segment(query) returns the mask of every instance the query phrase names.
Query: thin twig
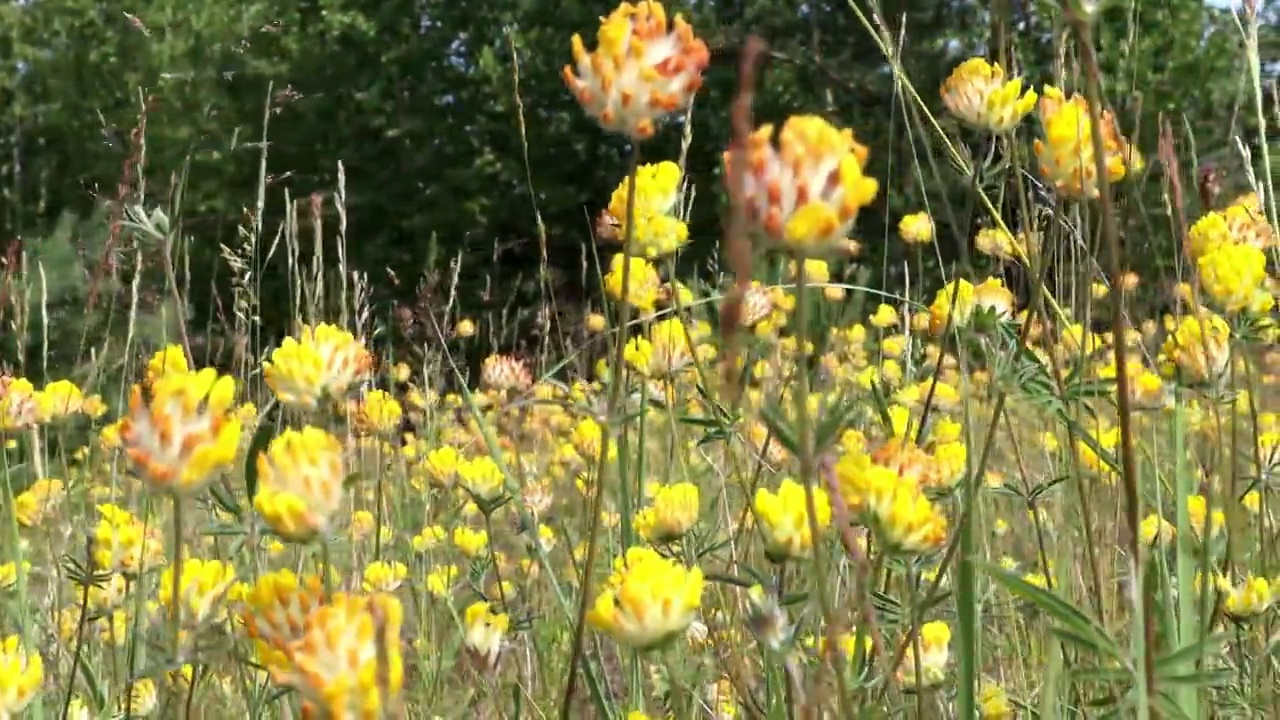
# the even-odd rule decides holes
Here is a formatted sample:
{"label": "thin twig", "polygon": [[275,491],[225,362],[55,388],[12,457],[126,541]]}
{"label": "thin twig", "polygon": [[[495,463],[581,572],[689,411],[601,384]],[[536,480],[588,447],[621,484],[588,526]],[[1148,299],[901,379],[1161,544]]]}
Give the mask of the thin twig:
{"label": "thin twig", "polygon": [[752,256],[751,243],[746,230],[747,210],[745,205],[747,146],[753,123],[752,109],[758,64],[766,52],[767,46],[758,36],[748,36],[740,60],[738,93],[732,105],[731,118],[733,136],[729,153],[729,179],[730,207],[724,233],[724,250],[728,267],[735,277],[734,287],[721,308],[720,326],[722,338],[723,362],[722,371],[727,392],[736,393],[737,334],[741,327],[743,298],[751,286]]}

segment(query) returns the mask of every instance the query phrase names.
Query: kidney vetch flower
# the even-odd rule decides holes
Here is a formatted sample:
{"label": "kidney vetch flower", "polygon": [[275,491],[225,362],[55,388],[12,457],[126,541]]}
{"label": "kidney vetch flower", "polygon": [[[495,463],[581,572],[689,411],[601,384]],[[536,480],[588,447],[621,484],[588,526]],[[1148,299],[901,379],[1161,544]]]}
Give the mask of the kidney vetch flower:
{"label": "kidney vetch flower", "polygon": [[[848,247],[848,236],[860,210],[872,202],[878,193],[878,181],[863,174],[869,150],[856,141],[851,130],[836,128],[819,116],[803,115],[790,117],[782,127],[775,146],[773,124],[763,125],[748,137],[745,153],[745,186],[743,196],[749,221],[757,232],[771,242],[802,255],[824,254]],[[727,178],[735,177],[732,154],[726,152]]]}
{"label": "kidney vetch flower", "polygon": [[563,78],[586,112],[595,118],[605,129],[626,135],[637,141],[654,136],[657,122],[667,115],[687,106],[702,83],[702,71],[711,63],[707,45],[695,36],[692,27],[678,14],[669,25],[665,9],[660,2],[642,1],[636,3],[624,2],[601,22],[597,35],[597,50],[588,53],[580,35],[575,34],[572,39],[573,65],[566,65],[562,72]]}

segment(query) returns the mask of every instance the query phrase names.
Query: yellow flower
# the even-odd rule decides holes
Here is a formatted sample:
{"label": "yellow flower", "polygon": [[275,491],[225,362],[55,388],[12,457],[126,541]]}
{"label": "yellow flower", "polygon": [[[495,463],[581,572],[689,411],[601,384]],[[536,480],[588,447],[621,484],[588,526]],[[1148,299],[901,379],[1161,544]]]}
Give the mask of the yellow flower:
{"label": "yellow flower", "polygon": [[458,481],[461,487],[467,491],[475,502],[483,507],[487,507],[504,497],[506,491],[504,474],[492,457],[484,454],[462,462],[457,466]]}
{"label": "yellow flower", "polygon": [[944,82],[941,88],[942,102],[956,118],[973,128],[997,134],[1008,133],[1033,109],[1038,95],[1030,88],[1024,92],[1022,78],[1013,78],[1006,81],[1004,71],[998,63],[990,63],[982,57],[973,57],[960,64]]}
{"label": "yellow flower", "polygon": [[453,484],[459,465],[463,462],[463,458],[456,448],[447,445],[431,450],[418,468],[428,479],[431,486],[444,489],[449,488]]}
{"label": "yellow flower", "polygon": [[134,681],[127,697],[120,698],[118,702],[120,714],[129,717],[148,717],[159,707],[159,694],[154,680],[148,676]]}
{"label": "yellow flower", "polygon": [[700,510],[700,500],[698,487],[688,481],[660,486],[654,494],[650,505],[637,513],[634,521],[637,532],[647,541],[655,543],[662,543],[674,541],[686,534],[697,522]]}
{"label": "yellow flower", "polygon": [[906,244],[927,244],[933,241],[935,233],[934,223],[930,215],[922,211],[904,216],[900,221],[898,227],[899,235]]}
{"label": "yellow flower", "polygon": [[59,507],[66,495],[64,483],[57,479],[39,479],[14,499],[14,512],[17,522],[24,527],[32,527],[39,524],[42,520]]}
{"label": "yellow flower", "polygon": [[584,326],[587,332],[591,334],[599,334],[604,332],[608,326],[608,322],[604,315],[597,312],[593,312],[586,315],[584,319]]}
{"label": "yellow flower", "polygon": [[216,370],[207,368],[196,372],[164,375],[146,388],[141,385],[134,385],[121,433],[130,460],[144,480],[157,489],[187,493],[198,491],[217,474],[229,468],[238,454],[241,431],[240,423],[232,414],[236,389],[235,380],[229,376],[219,376]]}
{"label": "yellow flower", "polygon": [[0,717],[15,717],[21,713],[33,699],[42,686],[44,676],[42,657],[37,653],[27,651],[23,646],[19,637],[14,634],[0,641]]}
{"label": "yellow flower", "polygon": [[95,715],[90,709],[85,700],[80,697],[76,697],[71,700],[67,707],[66,716],[66,720],[94,720]]}
{"label": "yellow flower", "polygon": [[186,374],[191,370],[185,351],[182,346],[172,343],[157,351],[148,362],[146,367],[145,376],[148,383],[152,383],[169,374]]}
{"label": "yellow flower", "polygon": [[[1082,95],[1073,95],[1068,99],[1058,87],[1046,86],[1040,101],[1039,108],[1045,139],[1036,139],[1034,146],[1043,177],[1055,187],[1060,194],[1073,198],[1097,199],[1099,192],[1089,103]],[[1142,160],[1119,132],[1111,111],[1101,110],[1104,159],[1109,182],[1120,182],[1129,171],[1141,169]]]}
{"label": "yellow flower", "polygon": [[587,619],[592,626],[607,633],[622,644],[642,650],[653,648],[682,635],[691,623],[700,606],[704,583],[703,573],[699,567],[687,568],[673,560],[662,557],[645,548],[632,548],[627,551],[623,566],[596,599]]}
{"label": "yellow flower", "polygon": [[1166,544],[1176,536],[1176,528],[1169,522],[1156,513],[1151,513],[1141,522],[1139,534],[1143,544],[1150,546],[1158,544],[1162,546]]}
{"label": "yellow flower", "polygon": [[893,490],[888,502],[884,504],[881,512],[877,514],[877,528],[882,537],[882,541],[890,548],[899,552],[912,555],[923,554],[936,550],[945,543],[947,532],[947,519],[919,489],[909,484],[899,483]]}
{"label": "yellow flower", "polygon": [[811,525],[808,509],[807,491],[805,486],[789,478],[784,478],[775,494],[764,487],[757,490],[752,507],[764,537],[766,555],[775,562],[782,562],[788,559],[808,556],[812,551],[814,540],[811,526],[815,524],[821,534],[831,523],[831,507],[826,491],[820,487],[813,487],[814,521]]}
{"label": "yellow flower", "polygon": [[366,592],[394,592],[402,583],[407,576],[408,570],[407,566],[401,562],[374,561],[367,565],[363,574],[362,589]]}
{"label": "yellow flower", "polygon": [[0,375],[0,430],[19,430],[33,427],[39,420],[39,411],[37,391],[30,381],[24,378],[15,378],[5,375]]}
{"label": "yellow flower", "polygon": [[[951,634],[948,624],[941,621],[932,621],[922,626],[919,631],[920,654],[918,663],[921,686],[926,688],[940,684],[945,677],[949,658],[949,645]],[[915,688],[917,684],[917,663],[914,642],[908,645],[901,666],[898,671],[898,681],[910,688]]]}
{"label": "yellow flower", "polygon": [[351,387],[368,376],[372,368],[373,358],[364,345],[349,332],[331,324],[321,324],[313,328],[304,324],[297,337],[287,336],[279,347],[272,351],[269,361],[262,363],[265,382],[279,400],[286,405],[307,410],[315,409],[323,398],[343,398]]}
{"label": "yellow flower", "polygon": [[438,525],[426,526],[413,538],[412,543],[413,550],[418,553],[423,553],[434,548],[444,541],[446,537],[446,532],[444,528]]}
{"label": "yellow flower", "polygon": [[[625,248],[626,253],[653,259],[673,253],[689,241],[688,226],[675,215],[682,175],[678,165],[670,161],[659,162],[638,167],[634,209],[635,225],[630,245]],[[629,188],[629,178],[625,178],[613,193],[607,212],[611,219],[619,223],[611,230],[621,240],[627,238],[627,199]]]}
{"label": "yellow flower", "polygon": [[399,429],[403,413],[400,403],[388,392],[378,389],[374,389],[367,392],[361,400],[349,404],[349,415],[356,429],[361,433],[387,435],[395,432]]}
{"label": "yellow flower", "polygon": [[464,645],[482,667],[490,671],[496,666],[509,626],[508,614],[491,612],[489,602],[479,601],[467,607],[464,616]]}
{"label": "yellow flower", "polygon": [[442,598],[449,594],[457,580],[459,573],[459,568],[453,564],[432,569],[428,574],[426,581],[426,588],[433,597]]}
{"label": "yellow flower", "polygon": [[978,697],[980,718],[984,720],[1010,720],[1015,716],[1015,711],[1005,690],[995,683],[984,681],[981,685]]}
{"label": "yellow flower", "polygon": [[1248,245],[1265,251],[1275,247],[1280,238],[1267,220],[1255,193],[1239,199],[1223,211],[1210,211],[1200,218],[1188,231],[1187,250],[1192,260],[1197,260],[1223,244],[1239,244]]}
{"label": "yellow flower", "polygon": [[876,311],[869,320],[870,324],[881,329],[886,329],[894,327],[899,323],[900,319],[896,309],[886,303],[882,303],[878,306]]}
{"label": "yellow flower", "polygon": [[[18,564],[13,561],[5,563],[0,563],[0,592],[16,587],[18,580]],[[23,561],[21,565],[22,572],[29,576],[31,568],[31,563],[27,561]]]}
{"label": "yellow flower", "polygon": [[1162,345],[1160,356],[1163,368],[1168,375],[1177,374],[1187,381],[1193,383],[1214,383],[1223,380],[1229,365],[1231,329],[1223,318],[1209,311],[1202,311],[1196,314],[1182,316]]}
{"label": "yellow flower", "polygon": [[468,318],[461,318],[456,323],[454,327],[454,332],[457,337],[464,338],[468,338],[474,336],[477,330],[475,322]]}
{"label": "yellow flower", "polygon": [[[594,418],[583,418],[576,423],[570,433],[570,442],[579,459],[589,463],[594,462],[599,458],[604,440],[604,434],[602,426]],[[610,443],[609,451],[607,460],[612,461],[616,456],[616,443]]]}
{"label": "yellow flower", "polygon": [[[190,558],[183,561],[180,576],[175,579],[175,567],[168,568],[161,577],[157,597],[162,608],[167,608],[170,614],[179,610],[181,621],[193,627],[220,620],[224,611],[219,605],[235,581],[236,573],[232,565],[216,560],[202,560],[198,558]],[[175,582],[180,584],[175,593]]]}
{"label": "yellow flower", "polygon": [[266,451],[257,457],[259,487],[253,501],[256,511],[275,533],[288,540],[305,541],[329,529],[331,520],[344,498],[344,480],[342,446],[337,438],[318,428],[308,426],[300,430],[288,429],[272,440]]}
{"label": "yellow flower", "polygon": [[1241,499],[1241,505],[1252,515],[1258,515],[1261,509],[1261,494],[1257,489],[1246,492]]}
{"label": "yellow flower", "polygon": [[304,635],[308,616],[323,603],[324,592],[321,576],[312,574],[300,577],[287,568],[261,575],[245,596],[240,614],[248,635],[258,644],[259,657],[267,668],[285,664],[284,650]]}
{"label": "yellow flower", "polygon": [[951,327],[956,329],[964,327],[968,322],[975,308],[975,287],[968,281],[962,278],[957,278],[939,290],[929,310],[931,332],[936,335],[942,333],[948,326],[949,320]]}
{"label": "yellow flower", "polygon": [[1231,588],[1224,600],[1223,610],[1226,615],[1237,622],[1242,622],[1261,615],[1268,610],[1275,600],[1275,590],[1266,578],[1249,575],[1246,579]]}
{"label": "yellow flower", "polygon": [[395,705],[403,684],[403,670],[400,635],[403,613],[400,601],[394,595],[382,594],[359,596],[336,594],[330,602],[313,611],[307,618],[303,636],[286,648],[287,666],[272,668],[272,676],[277,684],[297,689],[302,697],[305,714],[335,718],[364,717],[382,717]]}
{"label": "yellow flower", "polygon": [[1201,285],[1206,295],[1218,306],[1227,313],[1235,313],[1247,310],[1257,315],[1266,314],[1274,305],[1274,298],[1265,286],[1268,279],[1267,257],[1263,250],[1247,244],[1221,244],[1200,257],[1197,263]]}
{"label": "yellow flower", "polygon": [[479,558],[488,546],[488,533],[484,530],[474,530],[465,526],[457,526],[452,533],[453,544],[468,558]]}
{"label": "yellow flower", "polygon": [[676,375],[692,366],[694,359],[692,348],[693,341],[689,330],[680,318],[668,318],[654,324],[649,331],[650,338],[633,338],[625,349],[625,359],[636,371],[651,377],[668,377]]}
{"label": "yellow flower", "polygon": [[164,562],[164,548],[163,539],[155,527],[147,525],[127,511],[109,503],[96,507],[102,517],[93,532],[93,554],[96,565],[100,570],[120,573],[128,577],[136,577],[146,570],[155,567]]}
{"label": "yellow flower", "polygon": [[984,310],[999,319],[1007,319],[1013,315],[1015,300],[1012,293],[1005,286],[1003,280],[996,277],[991,277],[974,287],[973,301],[975,309]]}
{"label": "yellow flower", "polygon": [[85,396],[80,388],[68,380],[58,380],[49,383],[36,395],[38,421],[46,424],[69,416],[83,413],[97,418],[107,410],[99,396]]}
{"label": "yellow flower", "polygon": [[709,50],[679,14],[675,16],[669,27],[666,12],[660,2],[641,1],[636,3],[624,2],[601,22],[597,35],[597,49],[589,54],[579,34],[572,37],[573,66],[566,65],[562,72],[563,79],[582,107],[606,129],[626,135],[634,140],[644,140],[653,136],[658,122],[667,115],[688,106],[702,82],[702,72],[710,63]]}
{"label": "yellow flower", "polygon": [[[874,200],[878,192],[878,181],[863,174],[869,150],[856,141],[851,130],[839,130],[819,116],[803,115],[790,117],[782,127],[775,145],[773,124],[763,125],[748,137],[744,169],[745,185],[744,201],[748,218],[755,230],[771,242],[803,256],[814,256],[848,248],[848,237],[860,210]],[[726,152],[727,178],[735,177],[732,154]]]}
{"label": "yellow flower", "polygon": [[[1190,525],[1197,538],[1202,538],[1208,517],[1208,502],[1205,496],[1198,494],[1187,496],[1186,503]],[[1210,536],[1216,536],[1221,533],[1225,525],[1225,514],[1223,510],[1217,509],[1212,512],[1210,527]]]}
{"label": "yellow flower", "polygon": [[[662,282],[655,268],[645,258],[630,256],[620,253],[614,255],[603,281],[605,293],[616,302],[624,302],[624,288],[627,288],[625,301],[645,315],[655,311],[661,290]],[[627,271],[629,265],[629,277],[623,278]]]}
{"label": "yellow flower", "polygon": [[1018,244],[1014,237],[1006,230],[996,227],[988,227],[980,229],[974,240],[976,250],[982,253],[1001,260],[1012,261],[1021,260],[1025,252]]}

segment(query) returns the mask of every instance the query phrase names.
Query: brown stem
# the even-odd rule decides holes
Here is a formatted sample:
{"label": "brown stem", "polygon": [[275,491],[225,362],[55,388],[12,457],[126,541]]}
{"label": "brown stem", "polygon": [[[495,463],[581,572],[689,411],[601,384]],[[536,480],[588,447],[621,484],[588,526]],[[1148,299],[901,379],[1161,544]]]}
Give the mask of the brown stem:
{"label": "brown stem", "polygon": [[[1124,339],[1126,335],[1126,318],[1124,312],[1126,284],[1122,282],[1123,259],[1115,208],[1110,193],[1101,103],[1101,73],[1094,47],[1089,22],[1072,11],[1070,3],[1064,0],[1063,6],[1080,40],[1080,54],[1086,77],[1085,91],[1089,106],[1096,176],[1102,220],[1102,233],[1109,255],[1109,275],[1117,296],[1112,312],[1113,347],[1117,369],[1116,386],[1122,484],[1126,499],[1127,548],[1134,571],[1132,583],[1139,583],[1141,505],[1133,446],[1130,385]],[[1141,609],[1144,636],[1143,671],[1147,697],[1154,697],[1155,681],[1153,646],[1155,641],[1154,625],[1149,603],[1141,599],[1140,590],[1135,590]]]}

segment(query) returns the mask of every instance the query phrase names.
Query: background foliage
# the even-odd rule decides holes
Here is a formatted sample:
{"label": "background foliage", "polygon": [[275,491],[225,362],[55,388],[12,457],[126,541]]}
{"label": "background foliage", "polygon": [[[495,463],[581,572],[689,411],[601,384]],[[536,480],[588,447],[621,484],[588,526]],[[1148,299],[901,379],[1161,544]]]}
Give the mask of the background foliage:
{"label": "background foliage", "polygon": [[[354,264],[369,274],[376,302],[411,301],[422,274],[444,273],[460,258],[459,289],[471,310],[520,309],[508,345],[527,338],[544,278],[555,288],[556,312],[573,315],[590,301],[591,220],[623,173],[626,148],[587,121],[559,80],[573,32],[590,32],[605,6],[583,0],[490,0],[470,4],[435,0],[249,0],[240,4],[139,0],[126,11],[96,0],[34,0],[0,6],[0,240],[42,245],[38,255],[58,264],[57,302],[92,309],[74,318],[92,326],[102,269],[113,282],[102,291],[122,302],[129,283],[120,267],[146,273],[147,258],[164,249],[139,245],[120,225],[126,207],[162,208],[189,254],[190,324],[218,335],[229,311],[231,282],[220,248],[257,233],[265,249],[285,222],[320,228],[322,245],[335,243],[339,162],[345,171],[346,235]],[[728,139],[727,105],[734,89],[738,46],[747,32],[763,35],[773,51],[756,105],[757,120],[779,120],[794,111],[818,111],[854,128],[873,151],[873,172],[885,183],[879,206],[859,224],[867,250],[862,262],[892,285],[897,217],[929,203],[940,223],[940,262],[962,261],[975,230],[969,209],[951,206],[948,187],[932,187],[927,199],[914,180],[916,163],[946,162],[905,119],[892,72],[843,0],[698,0],[683,7],[713,49],[713,65],[694,111],[687,169],[696,192],[690,263],[713,259],[720,228],[719,153]],[[1262,140],[1251,126],[1246,78],[1239,64],[1241,35],[1227,9],[1194,0],[1126,0],[1109,3],[1099,29],[1110,101],[1151,159],[1162,117],[1178,129],[1188,188],[1200,157],[1240,171],[1234,138],[1256,149]],[[935,88],[959,59],[979,52],[1012,59],[1036,82],[1054,78],[1061,26],[1054,4],[1021,0],[895,0],[872,4],[917,88]],[[1126,220],[1135,269],[1169,272],[1176,257],[1171,230],[1144,219],[1142,206],[1164,211],[1157,182],[1146,182]],[[269,339],[289,329],[282,254],[260,253],[261,331]],[[672,128],[647,150],[653,160],[679,154],[683,133]],[[1272,88],[1280,47],[1274,34],[1263,38],[1262,58]],[[152,313],[178,312],[152,297]],[[1280,10],[1272,3],[1262,11],[1280,20]],[[548,278],[540,269],[544,241]]]}

